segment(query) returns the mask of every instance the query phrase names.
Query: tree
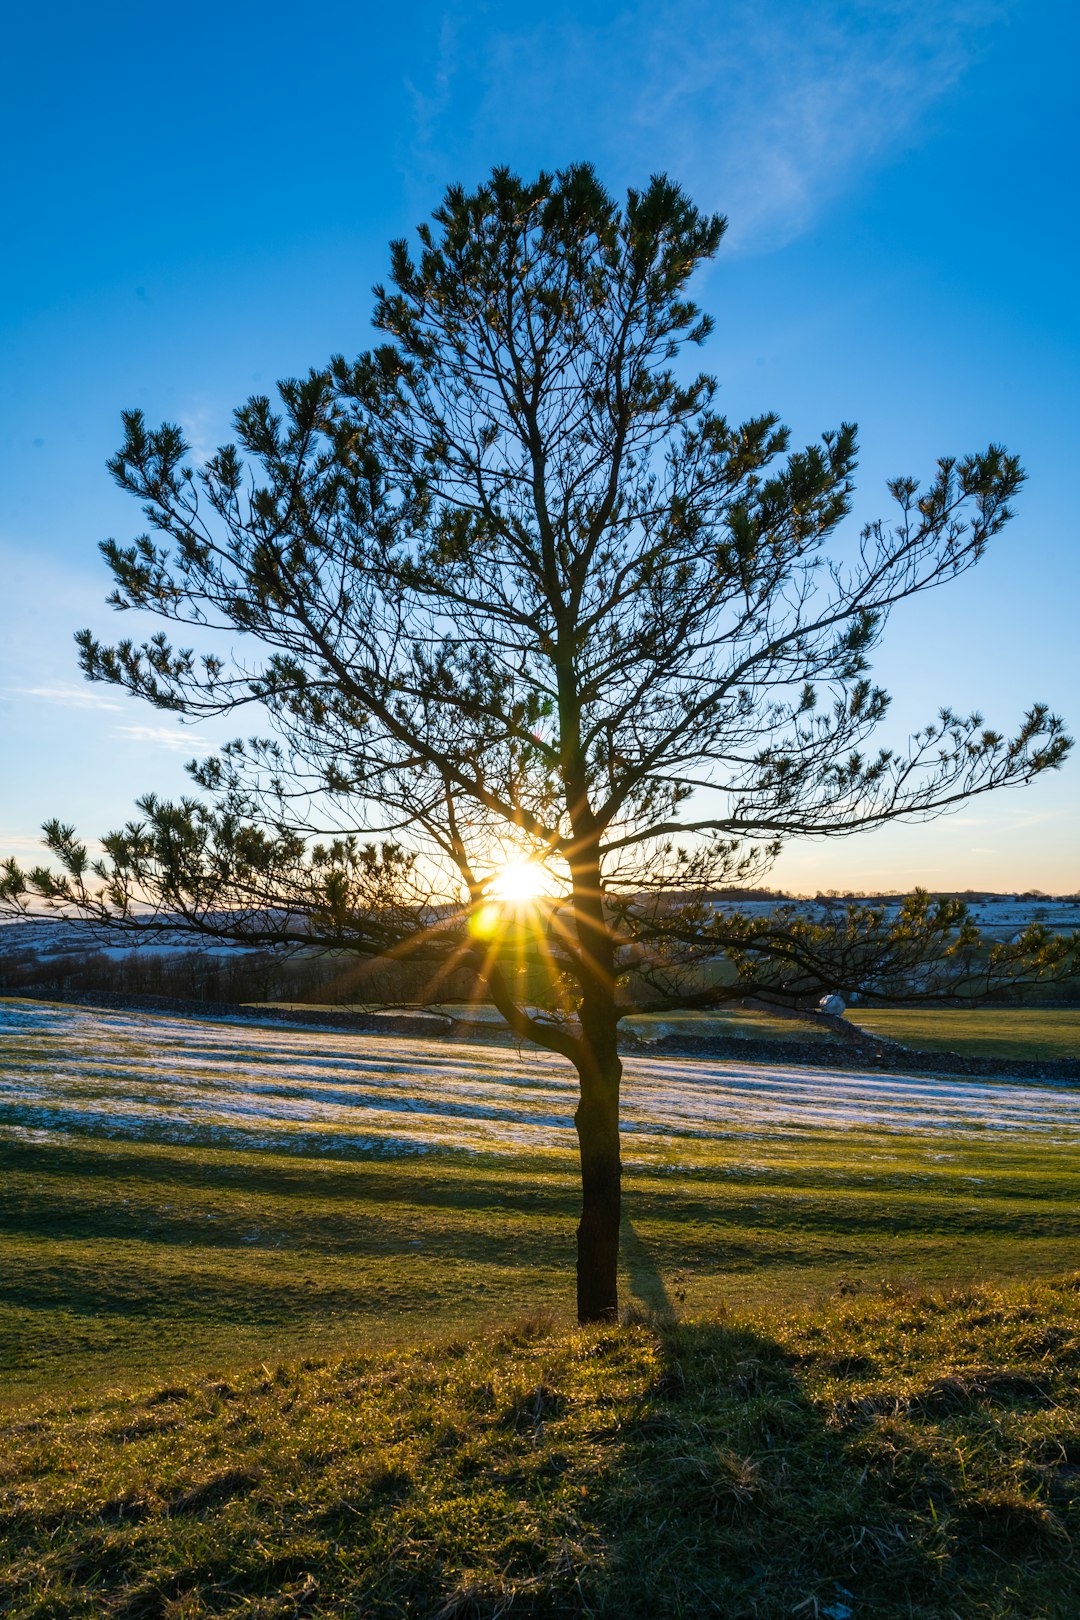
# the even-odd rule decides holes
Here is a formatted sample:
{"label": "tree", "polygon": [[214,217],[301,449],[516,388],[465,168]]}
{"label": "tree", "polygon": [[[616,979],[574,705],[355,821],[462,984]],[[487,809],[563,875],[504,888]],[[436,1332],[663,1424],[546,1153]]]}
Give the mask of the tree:
{"label": "tree", "polygon": [[[696,269],[716,254],[725,227],[661,176],[617,206],[585,165],[525,182],[500,168],[473,194],[452,187],[413,253],[398,241],[373,316],[385,344],[251,399],[235,413],[236,439],[194,471],[180,431],[130,412],[112,475],[141,502],[154,535],[101,547],[117,584],[111,602],[209,632],[240,632],[241,655],[175,645],[164,633],[107,647],[85,631],[78,637],[83,671],[188,717],[260,710],[269,730],[189,767],[201,793],[174,804],[149,796],[93,864],[70,826],[45,829],[64,872],[6,870],[9,905],[34,897],[143,929],[182,925],[222,938],[325,945],[371,955],[406,949],[439,972],[468,960],[513,1032],[567,1057],[581,1078],[576,1123],[583,1181],[576,1282],[582,1322],[615,1315],[620,1200],[618,988],[632,970],[665,1005],[763,989],[790,1001],[837,982],[868,989],[932,960],[938,977],[1018,972],[1019,955],[980,958],[962,906],[916,896],[902,912],[749,920],[722,904],[723,886],[755,881],[789,837],[846,835],[900,817],[925,817],[1060,764],[1069,746],[1061,721],[1036,704],[1012,738],[944,708],[901,752],[867,747],[889,701],[867,672],[892,606],[964,574],[1007,521],[1024,472],[1002,447],[939,463],[925,488],[905,476],[889,484],[894,513],[830,559],[824,550],[850,509],[857,434],[848,424],[797,450],[773,414],[733,425],[716,408],[717,383],[679,362],[712,328],[686,291]],[[510,856],[543,868],[553,892],[528,913],[492,901],[492,877]],[[510,971],[515,960],[546,963],[553,1005],[529,1010]],[[1055,972],[1062,956],[1051,939],[1030,937],[1021,951]],[[706,984],[700,965],[725,953],[729,982]]]}

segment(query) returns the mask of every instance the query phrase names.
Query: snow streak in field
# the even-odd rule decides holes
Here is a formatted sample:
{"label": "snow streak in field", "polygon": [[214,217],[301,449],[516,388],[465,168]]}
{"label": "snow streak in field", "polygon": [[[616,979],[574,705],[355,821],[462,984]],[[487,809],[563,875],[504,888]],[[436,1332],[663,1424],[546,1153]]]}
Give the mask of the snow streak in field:
{"label": "snow streak in field", "polygon": [[[485,1046],[99,1010],[21,1001],[0,1001],[0,1132],[70,1132],[306,1152],[410,1154],[445,1148],[499,1151],[515,1146],[539,1150],[572,1147],[576,1084],[570,1065],[548,1054]],[[1062,1135],[1080,1131],[1080,1092],[1033,1084],[983,1083],[828,1070],[753,1066],[723,1060],[628,1059],[623,1091],[627,1155],[692,1161],[714,1140],[736,1134],[858,1127],[895,1131],[1039,1130]]]}

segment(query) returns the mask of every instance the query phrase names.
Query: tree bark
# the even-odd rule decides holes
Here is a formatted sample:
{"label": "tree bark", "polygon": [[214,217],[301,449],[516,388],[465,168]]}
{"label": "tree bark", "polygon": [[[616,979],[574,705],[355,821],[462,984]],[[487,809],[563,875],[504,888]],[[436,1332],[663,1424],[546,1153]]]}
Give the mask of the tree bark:
{"label": "tree bark", "polygon": [[574,1118],[579,1144],[582,1181],[582,1210],[577,1232],[577,1306],[580,1325],[618,1320],[618,1267],[621,1209],[621,1171],[619,1113],[620,1062],[611,1039],[611,1050],[600,1055],[590,1050],[580,1068],[581,1096]]}

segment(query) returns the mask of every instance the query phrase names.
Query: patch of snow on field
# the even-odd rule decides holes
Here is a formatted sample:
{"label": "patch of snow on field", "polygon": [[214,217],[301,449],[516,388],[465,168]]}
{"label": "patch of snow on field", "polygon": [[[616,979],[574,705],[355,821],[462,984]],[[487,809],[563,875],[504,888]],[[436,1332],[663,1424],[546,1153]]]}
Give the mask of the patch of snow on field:
{"label": "patch of snow on field", "polygon": [[[465,1044],[446,1046],[412,1038],[221,1022],[0,999],[0,1130],[139,1138],[320,1154],[411,1154],[451,1148],[484,1151],[572,1149],[576,1081],[571,1067],[555,1055]],[[1045,1085],[977,1082],[734,1063],[729,1061],[632,1058],[626,1064],[623,1125],[636,1151],[694,1156],[694,1146],[733,1135],[858,1127],[901,1132],[1004,1130],[1080,1131],[1080,1093]]]}

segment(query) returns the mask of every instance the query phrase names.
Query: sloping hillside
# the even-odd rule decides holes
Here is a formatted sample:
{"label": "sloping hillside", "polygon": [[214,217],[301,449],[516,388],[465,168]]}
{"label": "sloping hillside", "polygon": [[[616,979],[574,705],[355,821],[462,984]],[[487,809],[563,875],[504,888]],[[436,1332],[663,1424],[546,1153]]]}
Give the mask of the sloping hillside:
{"label": "sloping hillside", "polygon": [[206,1616],[608,1616],[901,1617],[1075,1617],[1080,1578],[1080,1279],[943,1296],[889,1292],[780,1325],[763,1317],[558,1333],[534,1323],[495,1337],[406,1352],[240,1370],[226,1381],[189,1375],[135,1397],[108,1396],[42,1406],[11,1423],[2,1441],[0,1609],[13,1618],[104,1615],[185,1620]]}

